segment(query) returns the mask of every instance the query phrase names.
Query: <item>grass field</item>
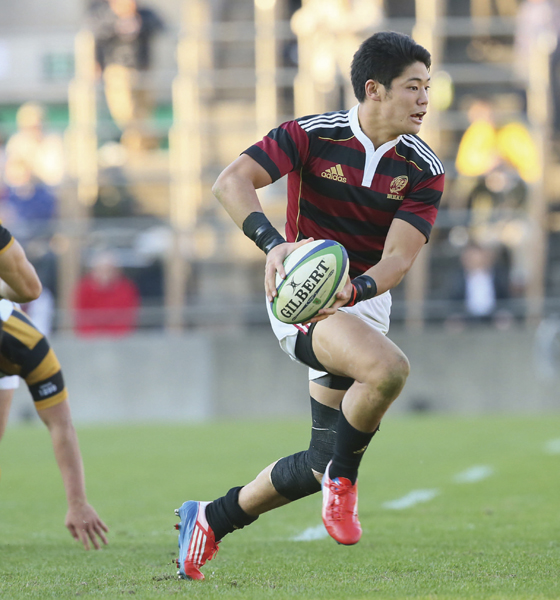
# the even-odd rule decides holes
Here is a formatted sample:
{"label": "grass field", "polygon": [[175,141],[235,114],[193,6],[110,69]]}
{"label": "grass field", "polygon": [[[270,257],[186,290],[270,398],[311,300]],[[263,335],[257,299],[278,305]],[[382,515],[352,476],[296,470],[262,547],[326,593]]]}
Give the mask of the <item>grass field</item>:
{"label": "grass field", "polygon": [[212,499],[251,479],[259,469],[276,458],[305,447],[309,424],[304,420],[276,422],[248,422],[163,426],[92,427],[79,429],[90,500],[110,528],[110,545],[101,551],[85,552],[63,527],[65,508],[63,491],[46,430],[38,425],[9,428],[0,447],[0,598],[166,598],[170,597],[254,599],[463,598],[560,598],[560,415],[541,417],[498,417],[464,418],[447,416],[388,417],[370,448],[360,471],[360,515],[364,533],[359,545],[344,548],[322,534],[319,494],[265,515],[251,527],[226,537],[216,558],[204,567],[205,582],[178,581],[172,561],[177,555],[174,509],[187,499]]}

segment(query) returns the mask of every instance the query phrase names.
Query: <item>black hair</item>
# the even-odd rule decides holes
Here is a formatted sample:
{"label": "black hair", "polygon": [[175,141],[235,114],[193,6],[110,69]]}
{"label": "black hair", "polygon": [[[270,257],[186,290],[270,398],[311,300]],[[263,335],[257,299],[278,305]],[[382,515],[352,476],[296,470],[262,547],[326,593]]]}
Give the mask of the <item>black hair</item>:
{"label": "black hair", "polygon": [[359,102],[363,102],[365,98],[365,85],[368,80],[374,80],[380,83],[389,90],[393,80],[401,75],[407,67],[416,62],[422,62],[429,71],[431,64],[431,55],[425,48],[415,42],[410,36],[395,32],[378,32],[364,41],[354,55],[351,67],[351,80],[355,95]]}

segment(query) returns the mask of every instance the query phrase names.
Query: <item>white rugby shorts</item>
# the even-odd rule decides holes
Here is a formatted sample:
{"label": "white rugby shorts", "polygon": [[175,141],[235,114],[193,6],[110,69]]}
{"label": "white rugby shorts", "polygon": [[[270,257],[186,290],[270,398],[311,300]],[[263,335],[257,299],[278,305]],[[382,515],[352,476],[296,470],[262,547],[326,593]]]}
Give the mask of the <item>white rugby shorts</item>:
{"label": "white rugby shorts", "polygon": [[16,375],[10,375],[6,376],[0,377],[0,390],[5,390],[18,389],[20,381],[20,377]]}
{"label": "white rugby shorts", "polygon": [[[361,302],[351,307],[342,307],[339,310],[355,315],[384,335],[387,335],[390,324],[390,316],[392,301],[391,293],[388,291],[378,296]],[[270,304],[266,299],[267,310],[269,318],[273,331],[276,336],[283,351],[293,360],[302,364],[295,355],[295,349],[297,334],[301,331],[307,331],[308,327],[301,325],[292,325],[281,322],[273,315]],[[309,367],[309,379],[313,380],[326,375],[326,372],[315,370]]]}

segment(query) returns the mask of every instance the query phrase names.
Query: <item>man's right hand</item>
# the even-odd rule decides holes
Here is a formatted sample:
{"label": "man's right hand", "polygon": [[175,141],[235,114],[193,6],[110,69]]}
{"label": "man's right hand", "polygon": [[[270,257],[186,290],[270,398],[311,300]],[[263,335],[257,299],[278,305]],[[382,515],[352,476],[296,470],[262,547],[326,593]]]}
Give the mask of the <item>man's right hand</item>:
{"label": "man's right hand", "polygon": [[268,301],[272,302],[277,295],[276,282],[276,272],[284,280],[286,275],[283,263],[288,255],[298,248],[310,242],[314,241],[314,238],[308,238],[295,243],[291,243],[287,242],[276,246],[268,253],[265,266],[265,290]]}
{"label": "man's right hand", "polygon": [[336,313],[339,308],[347,305],[352,295],[352,283],[350,277],[348,277],[345,286],[341,291],[337,293],[335,301],[331,307],[321,309],[316,316],[310,319],[309,323],[315,323],[325,319],[330,316]]}

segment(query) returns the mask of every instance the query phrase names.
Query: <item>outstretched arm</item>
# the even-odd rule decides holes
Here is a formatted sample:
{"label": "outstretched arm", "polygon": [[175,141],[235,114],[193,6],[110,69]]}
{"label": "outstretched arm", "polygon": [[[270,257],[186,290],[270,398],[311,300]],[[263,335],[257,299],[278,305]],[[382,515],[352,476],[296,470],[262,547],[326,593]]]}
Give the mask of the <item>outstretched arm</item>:
{"label": "outstretched arm", "polygon": [[104,544],[108,543],[105,533],[108,529],[104,522],[100,519],[95,510],[88,502],[86,496],[84,470],[76,432],[73,425],[68,400],[57,405],[37,411],[49,430],[51,436],[55,457],[62,476],[67,498],[68,508],[65,523],[74,539],[82,542],[87,551],[90,546],[90,541],[96,549],[101,548],[97,536]]}
{"label": "outstretched arm", "polygon": [[[34,267],[28,260],[23,249],[17,240],[13,239],[12,243],[4,250],[0,252],[0,296],[19,303],[26,303],[34,300],[38,298],[42,290],[42,286]],[[0,224],[0,229],[6,230]]]}

